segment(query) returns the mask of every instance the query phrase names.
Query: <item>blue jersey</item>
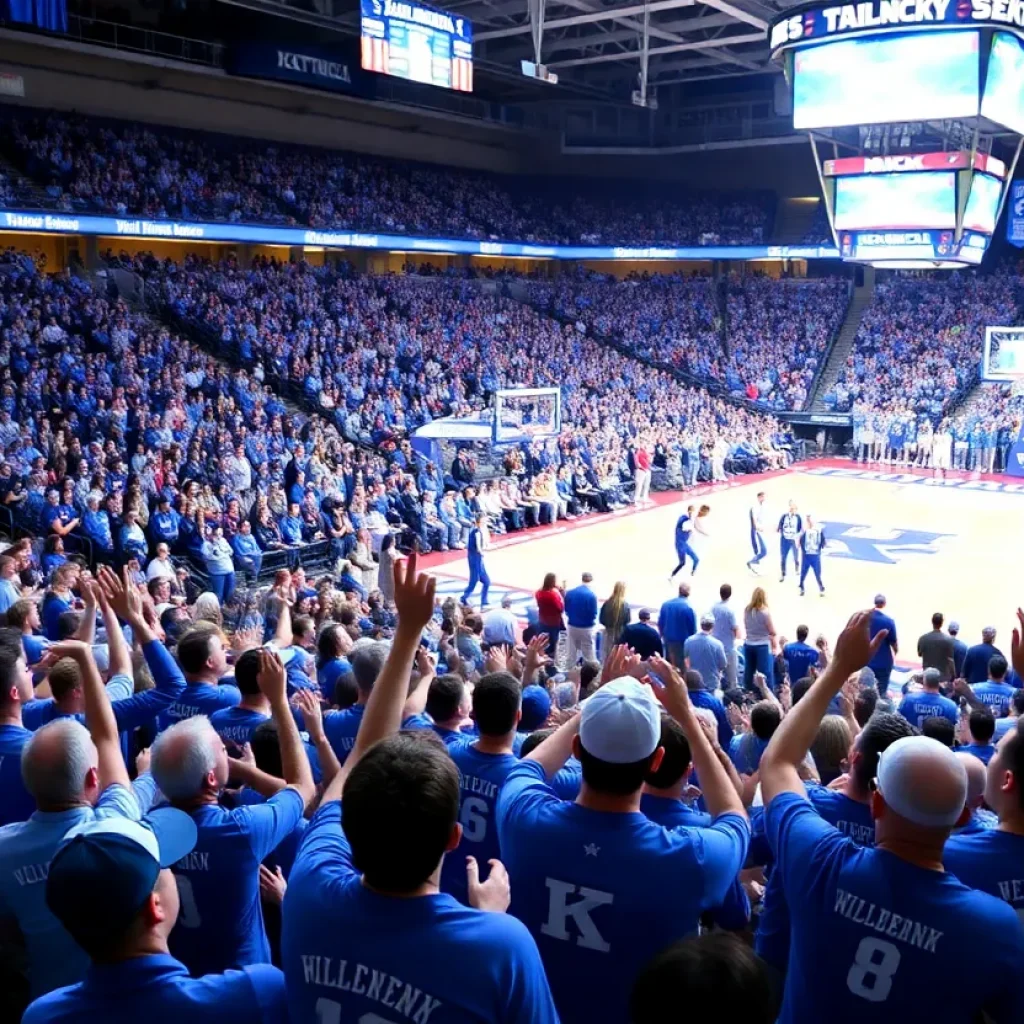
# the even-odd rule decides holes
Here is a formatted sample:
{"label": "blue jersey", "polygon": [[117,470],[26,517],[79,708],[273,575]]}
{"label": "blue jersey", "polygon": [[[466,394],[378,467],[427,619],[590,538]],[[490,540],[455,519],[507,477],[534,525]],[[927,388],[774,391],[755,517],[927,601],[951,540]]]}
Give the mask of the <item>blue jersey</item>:
{"label": "blue jersey", "polygon": [[1010,904],[1024,922],[1024,836],[995,829],[978,828],[969,833],[952,836],[946,843],[943,857],[945,868],[970,888],[985,892]]}
{"label": "blue jersey", "polygon": [[195,976],[261,963],[270,963],[270,951],[263,920],[258,881],[258,865],[294,830],[304,811],[302,797],[294,789],[285,789],[264,803],[227,810],[213,803],[190,811],[199,831],[195,849],[171,867],[177,879],[181,906],[178,920],[169,938],[170,953],[182,961]]}
{"label": "blue jersey", "polygon": [[20,765],[22,749],[31,737],[31,731],[17,725],[0,725],[0,826],[26,821],[36,808],[35,800],[25,788],[22,778]]}
{"label": "blue jersey", "polygon": [[721,815],[707,829],[667,830],[640,814],[603,813],[560,800],[546,780],[540,764],[526,760],[511,770],[498,801],[498,826],[501,851],[510,876],[512,895],[511,913],[524,922],[537,941],[563,1024],[627,1020],[630,989],[637,973],[652,956],[676,940],[696,932],[701,912],[720,906],[743,864],[749,840],[749,824],[742,815]]}
{"label": "blue jersey", "polygon": [[445,893],[406,899],[381,895],[363,885],[341,825],[341,804],[333,802],[323,805],[311,821],[292,870],[283,916],[282,959],[287,982],[290,1015],[293,1021],[425,1022],[442,1024],[559,1024],[536,946],[522,924],[510,916],[467,908]]}
{"label": "blue jersey", "polygon": [[1008,714],[1011,700],[1015,689],[1007,684],[987,680],[972,687],[975,696],[989,707],[994,717],[1001,718]]}
{"label": "blue jersey", "polygon": [[956,704],[950,699],[936,693],[924,691],[918,693],[905,696],[899,705],[898,712],[912,725],[919,729],[923,721],[930,717],[942,717],[952,722],[955,726],[958,721],[958,709]]}
{"label": "blue jersey", "polygon": [[[645,794],[641,798],[640,812],[655,823],[669,829],[690,828],[705,828],[710,826],[713,820],[710,815],[694,810],[678,799]],[[738,877],[733,882],[721,906],[712,911],[715,924],[726,929],[736,930],[746,927],[750,918],[750,902]]]}
{"label": "blue jersey", "polygon": [[142,811],[134,792],[119,785],[112,785],[102,793],[95,807],[81,806],[58,812],[34,812],[26,822],[9,825],[0,830],[0,918],[15,918],[28,950],[29,978],[33,998],[82,980],[88,967],[88,958],[50,911],[45,900],[46,880],[50,861],[67,831],[75,826],[109,817],[141,818]]}
{"label": "blue jersey", "polygon": [[508,774],[519,761],[513,754],[496,754],[482,753],[462,737],[462,741],[457,740],[448,744],[448,753],[459,769],[460,779],[460,819],[463,829],[462,838],[458,847],[446,855],[442,867],[441,890],[451,894],[463,903],[467,902],[466,856],[475,856],[480,868],[481,878],[485,878],[488,870],[487,863],[491,858],[500,858],[495,812],[498,796]]}
{"label": "blue jersey", "polygon": [[241,700],[241,694],[237,687],[230,685],[213,685],[206,683],[189,683],[176,701],[172,704],[159,716],[157,728],[161,731],[182,720],[199,715],[211,716],[219,710],[239,704]]}
{"label": "blue jersey", "polygon": [[210,723],[223,740],[242,746],[251,741],[252,735],[259,726],[269,720],[269,716],[257,711],[239,706],[222,708],[210,715]]}
{"label": "blue jersey", "polygon": [[[783,884],[782,871],[774,870],[769,876],[763,899],[762,910],[755,939],[755,949],[760,957],[784,974],[788,968],[790,945],[790,915]],[[807,786],[808,799],[816,812],[827,822],[860,846],[871,847],[875,842],[875,828],[868,804],[856,801],[840,792],[830,790],[823,786],[811,784]]]}
{"label": "blue jersey", "polygon": [[479,564],[483,559],[483,543],[482,532],[478,527],[474,527],[470,532],[467,544],[467,556],[470,561]]}
{"label": "blue jersey", "polygon": [[819,653],[817,649],[803,642],[797,641],[786,644],[783,649],[783,654],[790,680],[793,683],[808,676],[811,668],[817,665],[819,660]]}
{"label": "blue jersey", "polygon": [[323,714],[323,722],[325,735],[340,763],[343,763],[354,746],[357,733],[365,711],[365,705],[355,704],[343,710],[335,711],[328,711]]}
{"label": "blue jersey", "polygon": [[249,1024],[277,1024],[288,1016],[283,974],[272,966],[259,965],[221,975],[191,978],[183,965],[168,955],[147,955],[112,964],[91,965],[81,983],[55,991],[33,1003],[22,1018],[24,1024],[75,1024],[87,1020],[113,1024],[136,1024],[143,1019],[148,1024],[221,1024],[225,1021],[243,1021]]}
{"label": "blue jersey", "polygon": [[[903,1024],[907,1021],[941,1020],[945,1024],[972,1024],[983,1009],[999,1024],[1024,1020],[1024,933],[1012,909],[989,895],[968,889],[950,873],[923,869],[884,851],[860,847],[819,816],[806,798],[783,792],[766,809],[767,831],[790,907],[792,949],[779,1024],[828,1021],[832,1024]],[[964,978],[984,978],[984,985],[944,984],[951,963]]]}

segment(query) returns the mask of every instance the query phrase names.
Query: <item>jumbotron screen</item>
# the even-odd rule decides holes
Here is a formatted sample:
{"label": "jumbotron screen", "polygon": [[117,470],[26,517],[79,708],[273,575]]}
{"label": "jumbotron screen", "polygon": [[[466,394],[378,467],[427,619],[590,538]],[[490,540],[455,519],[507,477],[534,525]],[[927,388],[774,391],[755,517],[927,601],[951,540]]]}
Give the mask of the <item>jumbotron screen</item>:
{"label": "jumbotron screen", "polygon": [[928,172],[915,174],[899,173],[861,175],[838,178],[836,182],[835,209],[835,226],[837,230],[900,229],[953,229],[956,225],[956,181],[954,172]]}
{"label": "jumbotron screen", "polygon": [[961,30],[869,39],[850,39],[812,46],[794,53],[794,89],[793,118],[795,130],[977,116],[979,105],[979,32]]}
{"label": "jumbotron screen", "polygon": [[985,87],[981,105],[981,115],[1004,126],[1019,134],[1024,134],[1024,47],[1019,39],[1007,33],[994,33]]}
{"label": "jumbotron screen", "polygon": [[361,64],[364,69],[416,82],[471,93],[473,86],[473,25],[468,19],[417,3],[409,3],[402,0],[361,0]]}

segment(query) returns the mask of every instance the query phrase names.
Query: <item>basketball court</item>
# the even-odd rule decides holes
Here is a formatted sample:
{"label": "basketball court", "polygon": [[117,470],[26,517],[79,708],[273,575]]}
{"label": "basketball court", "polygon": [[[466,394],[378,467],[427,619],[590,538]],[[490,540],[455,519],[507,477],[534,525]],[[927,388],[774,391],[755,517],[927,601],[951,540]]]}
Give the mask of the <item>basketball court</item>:
{"label": "basketball court", "polygon": [[[508,591],[521,618],[547,571],[574,587],[584,571],[592,572],[599,599],[609,596],[615,580],[625,580],[631,607],[656,609],[677,590],[667,577],[676,564],[673,537],[676,518],[697,498],[711,506],[707,538],[698,537],[695,547],[702,561],[692,581],[692,603],[699,614],[717,601],[720,583],[732,583],[738,613],[756,586],[764,586],[779,634],[793,640],[797,624],[808,624],[812,637],[823,631],[832,643],[852,611],[870,606],[876,592],[884,593],[900,631],[900,662],[916,663],[916,637],[929,629],[933,611],[960,622],[960,638],[969,645],[980,641],[981,627],[994,624],[998,631],[996,643],[1008,657],[1016,607],[1024,601],[1023,553],[1020,537],[1024,506],[1024,486],[1007,477],[952,474],[944,481],[934,481],[930,472],[859,466],[846,460],[816,460],[784,471],[696,489],[690,494],[655,494],[655,505],[494,538],[485,562],[493,582],[489,602],[496,605]],[[785,583],[779,583],[779,543],[775,528],[790,499],[824,526],[828,542],[821,562],[826,595],[820,597],[811,574],[802,598],[791,567]],[[769,554],[763,560],[760,579],[744,566],[751,554],[747,511],[764,489]],[[462,593],[469,572],[463,551],[428,557],[443,594]],[[676,580],[690,579],[688,568]]]}

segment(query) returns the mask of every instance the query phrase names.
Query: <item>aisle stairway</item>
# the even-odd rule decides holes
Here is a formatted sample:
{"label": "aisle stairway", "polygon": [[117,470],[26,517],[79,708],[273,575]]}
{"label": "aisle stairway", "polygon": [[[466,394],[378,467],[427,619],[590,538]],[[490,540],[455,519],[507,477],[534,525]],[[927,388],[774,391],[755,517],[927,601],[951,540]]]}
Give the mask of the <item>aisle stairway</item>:
{"label": "aisle stairway", "polygon": [[12,163],[0,154],[0,176],[5,180],[12,197],[5,202],[0,202],[0,206],[26,210],[39,210],[54,209],[55,203],[43,187],[37,184],[27,177]]}
{"label": "aisle stairway", "polygon": [[865,268],[864,283],[856,288],[837,338],[829,355],[827,362],[818,378],[809,408],[812,413],[823,413],[829,411],[822,401],[824,397],[835,382],[852,349],[855,337],[865,310],[871,303],[874,293],[874,274],[872,268]]}

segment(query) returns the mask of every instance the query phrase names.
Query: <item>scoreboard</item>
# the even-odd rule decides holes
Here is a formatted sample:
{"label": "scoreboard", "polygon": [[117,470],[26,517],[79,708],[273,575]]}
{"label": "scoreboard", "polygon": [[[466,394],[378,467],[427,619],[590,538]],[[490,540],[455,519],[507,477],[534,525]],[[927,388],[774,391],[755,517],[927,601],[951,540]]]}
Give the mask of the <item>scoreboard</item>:
{"label": "scoreboard", "polygon": [[361,0],[361,66],[367,70],[425,84],[467,92],[473,89],[473,29],[469,20],[426,5],[395,0]]}

